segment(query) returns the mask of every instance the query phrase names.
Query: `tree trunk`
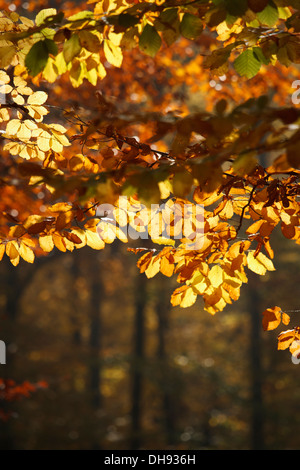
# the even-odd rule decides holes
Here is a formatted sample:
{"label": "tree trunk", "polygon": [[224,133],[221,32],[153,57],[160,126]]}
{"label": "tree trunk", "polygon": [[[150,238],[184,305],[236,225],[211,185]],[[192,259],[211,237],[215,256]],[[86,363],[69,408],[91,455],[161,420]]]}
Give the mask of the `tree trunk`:
{"label": "tree trunk", "polygon": [[[90,270],[90,323],[89,346],[90,351],[89,372],[89,385],[91,396],[91,403],[94,414],[96,425],[98,428],[99,424],[96,418],[98,412],[102,405],[101,384],[101,351],[102,343],[101,339],[102,335],[101,306],[103,299],[104,291],[101,278],[101,268],[99,254],[98,256],[93,253],[90,256],[88,265]],[[93,438],[93,449],[100,449],[100,444],[99,440],[102,433],[100,429],[96,429]]]}
{"label": "tree trunk", "polygon": [[[23,294],[31,278],[32,267],[29,268],[28,278],[24,283],[20,276],[20,268],[12,266],[10,262],[7,258],[4,257],[2,269],[4,269],[3,283],[5,288],[6,304],[3,314],[2,322],[5,327],[4,335],[2,338],[3,330],[1,327],[1,335],[0,339],[6,343],[7,351],[6,365],[0,366],[0,377],[14,379],[14,356],[9,353],[9,345],[15,342],[15,322],[20,310],[20,302]],[[12,422],[10,418],[6,421],[0,421],[0,450],[15,450],[15,446],[12,427]],[[6,414],[12,409],[13,405],[4,402],[0,403],[0,407]]]}
{"label": "tree trunk", "polygon": [[264,410],[262,386],[263,380],[262,354],[261,347],[262,316],[261,313],[260,303],[259,279],[253,275],[249,275],[248,296],[248,302],[250,318],[250,351],[251,373],[251,399],[252,411],[251,434],[251,446],[252,450],[263,450],[265,446],[264,443]]}
{"label": "tree trunk", "polygon": [[134,326],[133,351],[132,372],[131,411],[131,450],[139,449],[142,442],[141,436],[142,426],[142,404],[143,382],[143,371],[145,355],[145,318],[146,298],[147,294],[146,287],[147,280],[145,275],[138,273],[137,276],[137,283],[135,295],[136,296]]}
{"label": "tree trunk", "polygon": [[162,392],[162,408],[163,406],[162,414],[164,417],[164,422],[167,445],[174,445],[176,440],[175,433],[175,416],[174,395],[172,392],[170,384],[170,372],[167,353],[166,342],[166,336],[168,328],[168,318],[170,310],[170,280],[165,278],[158,280],[158,285],[156,290],[157,294],[156,308],[156,312],[158,320],[158,327],[157,331],[158,339],[157,355],[158,361],[158,367],[160,375],[160,388]]}

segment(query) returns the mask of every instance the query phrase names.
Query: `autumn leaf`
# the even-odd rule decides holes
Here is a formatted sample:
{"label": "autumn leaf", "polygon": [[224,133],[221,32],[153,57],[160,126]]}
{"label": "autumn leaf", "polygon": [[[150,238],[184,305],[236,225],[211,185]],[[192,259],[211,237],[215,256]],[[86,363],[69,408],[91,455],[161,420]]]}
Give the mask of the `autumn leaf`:
{"label": "autumn leaf", "polygon": [[160,270],[161,259],[158,257],[153,257],[149,263],[146,269],[145,268],[145,273],[148,279],[153,278]]}
{"label": "autumn leaf", "polygon": [[160,48],[162,42],[160,37],[155,28],[149,24],[146,24],[140,37],[139,42],[139,48],[146,54],[152,57],[156,55]]}
{"label": "autumn leaf", "polygon": [[184,13],[180,25],[180,30],[182,35],[188,39],[195,39],[200,35],[203,30],[203,24],[200,18],[189,13]]}
{"label": "autumn leaf", "polygon": [[197,296],[197,295],[192,288],[193,287],[184,286],[179,288],[174,291],[171,298],[171,302],[173,306],[177,306],[178,305],[183,308],[187,308],[191,306],[196,302]]}
{"label": "autumn leaf", "polygon": [[255,251],[251,249],[248,253],[247,258],[247,262],[248,268],[252,270],[254,272],[260,275],[265,275],[267,271],[274,271],[275,269],[272,261],[268,258],[261,252],[259,252],[257,256],[254,256]]}
{"label": "autumn leaf", "polygon": [[123,56],[122,51],[120,47],[115,45],[113,42],[108,39],[104,41],[104,48],[103,46],[105,56],[108,62],[113,65],[120,68],[123,60]]}
{"label": "autumn leaf", "polygon": [[100,238],[97,232],[94,232],[90,230],[86,230],[85,232],[86,238],[86,242],[88,246],[94,249],[99,250],[103,249],[105,245],[104,241]]}
{"label": "autumn leaf", "polygon": [[30,263],[33,263],[35,258],[34,252],[32,250],[25,242],[21,241],[19,249],[19,253],[22,258],[26,261]]}
{"label": "autumn leaf", "polygon": [[239,75],[244,76],[245,76],[249,79],[253,77],[258,73],[260,69],[262,64],[261,63],[258,59],[253,50],[247,49],[239,55],[239,57],[235,60],[233,64],[235,69]]}
{"label": "autumn leaf", "polygon": [[288,325],[290,321],[290,317],[286,313],[282,312],[281,308],[280,308],[276,306],[275,307],[266,309],[262,314],[263,316],[263,322],[262,322],[264,331],[267,331],[276,329],[281,323],[281,321],[284,325]]}
{"label": "autumn leaf", "polygon": [[63,51],[63,55],[65,60],[67,64],[73,60],[80,52],[81,51],[81,47],[78,34],[73,33],[75,34],[72,34],[71,38],[67,40],[64,44]]}
{"label": "autumn leaf", "polygon": [[[35,16],[30,3],[28,18],[17,8],[0,13],[1,46],[0,51],[0,116],[3,151],[1,163],[1,227],[0,260],[5,254],[15,267],[21,259],[29,263],[55,249],[70,253],[86,246],[99,251],[117,240],[130,244],[135,235],[141,237],[141,246],[132,248],[133,253],[142,254],[136,266],[149,279],[160,273],[169,278],[174,276],[180,285],[173,293],[170,303],[185,308],[192,306],[200,295],[205,310],[211,314],[220,312],[239,298],[247,279],[247,268],[259,276],[273,271],[277,253],[281,248],[277,235],[300,246],[299,185],[299,145],[300,141],[297,81],[300,50],[298,38],[300,22],[296,11],[299,1],[233,0],[190,2],[145,2],[118,0],[89,1],[90,10],[67,5],[63,13],[53,8],[40,9]],[[267,331],[289,323],[290,317],[277,306],[263,311],[263,328]],[[292,353],[300,331],[296,328],[279,335],[280,350],[289,347]],[[98,217],[97,207],[108,203],[115,222],[105,220],[105,213]],[[126,198],[126,204],[121,205],[120,198]]]}
{"label": "autumn leaf", "polygon": [[300,341],[300,335],[299,328],[293,328],[295,329],[288,330],[283,332],[279,334],[278,339],[278,350],[284,350],[290,347],[294,341]]}
{"label": "autumn leaf", "polygon": [[52,251],[54,247],[54,244],[53,239],[51,235],[41,235],[39,238],[39,244],[43,251],[47,253]]}

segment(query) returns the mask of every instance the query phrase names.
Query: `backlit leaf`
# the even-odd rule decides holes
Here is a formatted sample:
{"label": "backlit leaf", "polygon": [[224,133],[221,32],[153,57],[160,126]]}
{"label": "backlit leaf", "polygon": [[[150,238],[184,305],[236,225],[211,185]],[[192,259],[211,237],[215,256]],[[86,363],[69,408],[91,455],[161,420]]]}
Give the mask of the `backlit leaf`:
{"label": "backlit leaf", "polygon": [[108,62],[113,65],[117,67],[121,67],[123,56],[121,48],[115,45],[112,41],[108,40],[104,40],[104,45],[103,47],[105,56]]}
{"label": "backlit leaf", "polygon": [[34,253],[30,247],[26,245],[25,241],[20,243],[19,252],[20,256],[27,262],[29,263],[33,263],[35,258]]}
{"label": "backlit leaf", "polygon": [[81,51],[81,47],[78,34],[73,33],[75,34],[72,34],[71,38],[67,40],[64,44],[63,49],[63,55],[66,62],[67,63],[71,62],[80,52]]}
{"label": "backlit leaf", "polygon": [[157,32],[155,28],[149,24],[146,24],[141,35],[139,39],[139,47],[141,51],[148,55],[152,57],[155,57],[161,46],[162,41],[161,40],[160,36]]}
{"label": "backlit leaf", "polygon": [[196,16],[189,13],[185,13],[181,21],[180,26],[180,31],[182,35],[188,39],[195,39],[202,33],[203,29],[203,24],[200,18]]}
{"label": "backlit leaf", "polygon": [[274,271],[275,269],[272,261],[268,258],[261,252],[260,251],[256,257],[254,255],[254,250],[250,250],[248,253],[247,258],[247,264],[249,268],[250,269],[254,272],[260,275],[264,275],[268,271]]}
{"label": "backlit leaf", "polygon": [[56,15],[57,11],[57,10],[53,8],[49,8],[47,9],[43,9],[36,15],[35,22],[37,26],[39,26],[44,23],[46,18]]}
{"label": "backlit leaf", "polygon": [[286,325],[288,325],[290,321],[290,317],[282,311],[279,307],[275,306],[276,307],[266,309],[262,314],[263,316],[263,322],[262,322],[264,330],[267,331],[276,329],[280,324],[281,322]]}
{"label": "backlit leaf", "polygon": [[258,59],[257,57],[251,49],[246,49],[245,51],[240,54],[238,58],[234,61],[233,65],[238,74],[242,76],[246,76],[249,79],[253,77],[258,73],[260,69],[262,64],[261,63]]}

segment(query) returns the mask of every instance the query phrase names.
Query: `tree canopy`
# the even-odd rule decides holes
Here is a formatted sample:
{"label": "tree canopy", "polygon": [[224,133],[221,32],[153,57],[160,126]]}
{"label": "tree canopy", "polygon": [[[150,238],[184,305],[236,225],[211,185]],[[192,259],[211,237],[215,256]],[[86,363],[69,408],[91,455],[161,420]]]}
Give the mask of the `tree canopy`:
{"label": "tree canopy", "polygon": [[[131,251],[140,256],[137,263],[140,272],[151,278],[160,272],[167,277],[175,276],[179,285],[170,298],[172,305],[188,308],[200,297],[207,312],[214,314],[238,299],[250,271],[262,276],[276,268],[276,255],[272,247],[272,235],[279,230],[284,238],[300,243],[300,170],[299,143],[300,139],[297,79],[300,60],[300,0],[162,0],[150,1],[128,0],[89,0],[64,9],[46,8],[36,12],[30,1],[24,14],[16,1],[13,8],[3,8],[0,19],[1,146],[0,257],[7,256],[15,267],[22,259],[29,263],[55,249],[63,252],[76,250],[86,246],[100,251],[117,239],[129,245]],[[290,324],[290,315],[278,306],[271,306],[262,315],[263,329],[270,330]],[[278,349],[290,349],[294,358],[299,356],[300,326],[279,333]]]}

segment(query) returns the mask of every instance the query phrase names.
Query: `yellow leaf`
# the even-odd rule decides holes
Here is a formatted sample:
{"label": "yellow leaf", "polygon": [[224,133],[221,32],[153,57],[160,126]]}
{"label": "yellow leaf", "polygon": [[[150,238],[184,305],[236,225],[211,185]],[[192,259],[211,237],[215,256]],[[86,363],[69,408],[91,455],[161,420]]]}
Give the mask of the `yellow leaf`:
{"label": "yellow leaf", "polygon": [[33,263],[34,261],[35,256],[33,250],[27,246],[24,242],[21,242],[20,245],[19,251],[20,255],[23,259],[29,263]]}
{"label": "yellow leaf", "polygon": [[262,253],[260,251],[256,257],[254,255],[254,250],[250,250],[247,256],[247,262],[249,269],[256,273],[260,275],[265,275],[267,271],[274,271],[275,269],[273,264],[271,260]]}
{"label": "yellow leaf", "polygon": [[116,238],[116,227],[114,224],[101,220],[97,226],[97,237],[105,243],[111,244]]}
{"label": "yellow leaf", "polygon": [[222,286],[228,293],[231,299],[233,299],[235,301],[239,299],[240,295],[240,288],[242,284],[242,282],[240,279],[234,278],[225,278],[224,282]]}
{"label": "yellow leaf", "polygon": [[10,241],[6,244],[6,253],[7,255],[10,259],[11,263],[15,266],[19,263],[20,256],[19,255],[19,248],[17,242],[14,240]]}
{"label": "yellow leaf", "polygon": [[170,195],[172,192],[172,183],[168,180],[164,180],[166,181],[160,181],[158,184],[158,185],[160,192],[161,199],[167,199]]}
{"label": "yellow leaf", "polygon": [[121,67],[123,56],[121,48],[117,46],[111,41],[107,39],[104,42],[104,53],[106,58],[109,63],[117,67]]}
{"label": "yellow leaf", "polygon": [[153,278],[159,272],[160,268],[161,259],[157,257],[153,257],[155,258],[152,258],[150,263],[145,271],[147,278]]}
{"label": "yellow leaf", "polygon": [[178,305],[183,308],[187,308],[194,304],[195,303],[197,298],[197,294],[193,291],[192,287],[190,287],[186,285],[185,285],[176,289],[173,293],[171,297],[171,304],[174,306],[178,306]]}
{"label": "yellow leaf", "polygon": [[11,119],[13,120],[9,121],[6,127],[6,133],[11,136],[17,134],[21,126],[21,122],[17,119]]}
{"label": "yellow leaf", "polygon": [[218,265],[214,265],[216,266],[213,266],[208,275],[208,279],[209,279],[213,287],[217,288],[218,287],[222,284],[223,280],[223,269]]}
{"label": "yellow leaf", "polygon": [[73,228],[71,232],[80,238],[82,242],[81,244],[76,243],[76,248],[81,248],[85,246],[86,244],[87,237],[86,236],[86,231],[82,229]]}
{"label": "yellow leaf", "polygon": [[54,83],[58,75],[58,70],[55,64],[55,59],[51,57],[49,57],[46,65],[44,69],[43,70],[43,76],[46,80],[46,81],[50,83]]}
{"label": "yellow leaf", "polygon": [[105,78],[106,74],[106,71],[102,63],[100,62],[97,68],[97,74],[100,79],[101,79]]}
{"label": "yellow leaf", "polygon": [[197,299],[197,295],[192,288],[193,287],[189,287],[186,291],[180,304],[180,307],[185,308],[187,308],[191,306],[195,303]]}
{"label": "yellow leaf", "polygon": [[0,261],[1,261],[4,255],[5,251],[5,246],[2,242],[0,245]]}
{"label": "yellow leaf", "polygon": [[126,227],[128,223],[128,216],[126,210],[122,208],[116,207],[115,207],[113,211],[113,215],[114,219],[118,224],[121,227]]}
{"label": "yellow leaf", "polygon": [[203,191],[202,192],[199,186],[195,189],[193,196],[193,198],[197,204],[201,204],[205,206],[208,206],[214,203],[222,197],[222,193],[215,192],[207,193]]}
{"label": "yellow leaf", "polygon": [[206,291],[208,286],[207,279],[202,273],[198,273],[193,279],[192,282],[190,282],[188,281],[197,294],[202,295]]}
{"label": "yellow leaf", "polygon": [[163,237],[159,237],[157,238],[153,238],[151,239],[153,243],[157,244],[162,245],[174,246],[176,241],[169,238]]}
{"label": "yellow leaf", "polygon": [[58,233],[53,233],[53,240],[54,244],[58,250],[63,251],[61,252],[66,252],[67,248],[66,247],[66,243],[65,245],[64,238]]}
{"label": "yellow leaf", "polygon": [[171,277],[174,272],[175,266],[166,255],[161,258],[160,270],[162,274],[168,277]]}
{"label": "yellow leaf", "polygon": [[42,152],[48,152],[46,151],[50,150],[50,140],[51,136],[50,135],[47,131],[43,130],[43,132],[42,130],[37,138],[37,144],[40,150],[44,151]]}
{"label": "yellow leaf", "polygon": [[30,105],[41,105],[46,101],[48,97],[47,93],[46,93],[42,91],[38,91],[36,92],[35,92],[28,97],[27,102]]}
{"label": "yellow leaf", "polygon": [[299,333],[297,329],[291,329],[293,330],[288,330],[283,332],[279,334],[278,339],[278,350],[284,350],[288,348],[293,342],[293,341],[298,340],[300,339],[300,337]]}
{"label": "yellow leaf", "polygon": [[10,78],[8,74],[3,70],[0,70],[0,81],[1,85],[6,84],[8,84],[10,82]]}
{"label": "yellow leaf", "polygon": [[105,243],[104,242],[99,236],[97,232],[93,232],[90,230],[86,230],[85,235],[86,233],[86,242],[88,246],[94,249],[99,250],[103,249],[105,247]]}
{"label": "yellow leaf", "polygon": [[51,252],[54,247],[54,245],[53,240],[51,235],[47,235],[45,236],[40,236],[39,239],[39,244],[43,251],[47,252]]}

